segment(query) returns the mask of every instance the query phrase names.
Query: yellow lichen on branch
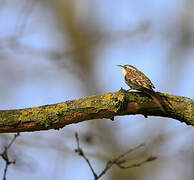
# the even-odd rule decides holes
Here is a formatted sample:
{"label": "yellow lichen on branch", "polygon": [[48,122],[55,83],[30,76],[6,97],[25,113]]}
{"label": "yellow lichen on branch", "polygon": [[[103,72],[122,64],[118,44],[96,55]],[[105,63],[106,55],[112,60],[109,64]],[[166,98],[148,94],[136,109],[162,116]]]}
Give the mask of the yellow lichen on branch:
{"label": "yellow lichen on branch", "polygon": [[42,106],[23,109],[11,110],[0,110],[0,132],[14,132],[35,131],[61,128],[69,124],[81,122],[86,120],[107,118],[112,119],[116,116],[121,115],[141,114],[145,116],[149,116],[152,115],[157,116],[170,117],[194,126],[194,100],[184,97],[166,94],[159,93],[164,102],[166,106],[166,113],[162,112],[158,106],[153,102],[152,98],[145,94],[138,92],[128,92],[121,89],[120,91],[113,93],[107,93],[107,94],[91,96],[55,104]]}

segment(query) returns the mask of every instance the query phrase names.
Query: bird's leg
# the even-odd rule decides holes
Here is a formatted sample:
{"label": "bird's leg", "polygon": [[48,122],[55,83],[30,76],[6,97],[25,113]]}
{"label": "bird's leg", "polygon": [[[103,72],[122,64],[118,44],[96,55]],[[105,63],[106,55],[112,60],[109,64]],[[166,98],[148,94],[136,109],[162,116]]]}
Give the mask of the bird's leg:
{"label": "bird's leg", "polygon": [[126,92],[128,90],[126,90],[121,87],[122,88],[118,91],[122,92]]}

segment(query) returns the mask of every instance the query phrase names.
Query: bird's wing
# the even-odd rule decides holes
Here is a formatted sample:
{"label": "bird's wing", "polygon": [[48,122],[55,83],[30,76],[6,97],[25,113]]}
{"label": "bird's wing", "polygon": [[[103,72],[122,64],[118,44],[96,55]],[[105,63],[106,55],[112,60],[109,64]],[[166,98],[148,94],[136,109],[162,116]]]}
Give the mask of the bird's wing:
{"label": "bird's wing", "polygon": [[134,70],[133,72],[130,72],[130,80],[127,76],[126,78],[126,82],[127,80],[130,81],[131,81],[131,83],[138,85],[141,87],[147,88],[148,89],[153,90],[153,88],[155,88],[150,79],[142,72],[138,70]]}

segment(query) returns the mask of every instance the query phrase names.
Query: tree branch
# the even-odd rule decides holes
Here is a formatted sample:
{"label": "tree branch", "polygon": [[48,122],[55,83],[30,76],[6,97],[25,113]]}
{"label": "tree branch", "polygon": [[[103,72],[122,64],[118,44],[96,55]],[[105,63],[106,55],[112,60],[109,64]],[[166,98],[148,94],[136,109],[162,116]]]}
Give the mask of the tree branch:
{"label": "tree branch", "polygon": [[13,138],[7,146],[5,146],[3,152],[0,153],[0,157],[5,161],[5,166],[3,176],[3,180],[6,180],[7,170],[8,170],[8,166],[12,164],[15,164],[16,163],[15,159],[14,161],[10,161],[8,155],[8,151],[11,147],[15,141],[16,139],[20,134],[18,133],[16,134],[15,134]]}
{"label": "tree branch", "polygon": [[75,152],[82,156],[88,165],[94,177],[94,180],[98,180],[99,179],[104,175],[108,172],[107,171],[111,169],[113,165],[117,165],[118,167],[122,169],[126,169],[131,168],[138,167],[148,162],[153,161],[157,159],[157,157],[153,156],[151,156],[144,160],[140,162],[133,164],[127,166],[122,165],[127,162],[126,156],[130,154],[131,152],[135,151],[143,146],[144,146],[144,144],[140,144],[140,145],[128,150],[128,151],[124,153],[119,155],[119,156],[114,158],[113,160],[109,160],[106,164],[105,168],[104,168],[98,176],[94,169],[92,165],[82,149],[81,148],[80,146],[78,133],[75,133],[76,141],[77,145],[77,149],[75,149]]}
{"label": "tree branch", "polygon": [[151,97],[143,93],[139,92],[128,92],[122,89],[117,92],[100,95],[91,96],[55,104],[16,110],[0,110],[0,133],[15,132],[35,131],[53,129],[58,129],[70,124],[81,122],[86,120],[108,118],[112,120],[114,119],[114,116],[123,115],[128,115],[141,114],[145,116],[157,116],[168,117],[176,119],[189,125],[194,125],[194,100],[189,98],[178,96],[168,94],[158,93],[161,97],[165,105],[166,113],[161,111],[159,107],[154,102]]}

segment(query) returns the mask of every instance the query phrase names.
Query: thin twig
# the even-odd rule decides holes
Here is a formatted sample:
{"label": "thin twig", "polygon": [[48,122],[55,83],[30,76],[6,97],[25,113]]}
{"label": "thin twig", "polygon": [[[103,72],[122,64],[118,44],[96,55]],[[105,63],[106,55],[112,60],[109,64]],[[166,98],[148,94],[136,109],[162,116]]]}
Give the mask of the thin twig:
{"label": "thin twig", "polygon": [[77,149],[75,149],[75,153],[76,152],[81,156],[84,158],[91,170],[95,178],[97,178],[97,175],[94,170],[89,160],[85,155],[81,148],[80,149],[79,140],[78,134],[76,131],[75,135],[77,144]]}
{"label": "thin twig", "polygon": [[126,169],[136,167],[138,167],[145,163],[152,161],[157,159],[157,157],[151,156],[149,157],[145,160],[138,163],[132,164],[128,166],[121,165],[127,161],[127,158],[126,160],[125,156],[134,151],[145,145],[143,144],[141,144],[138,146],[128,150],[127,152],[121,154],[112,160],[110,160],[107,162],[105,167],[99,175],[97,175],[97,174],[92,166],[92,165],[89,160],[86,156],[82,149],[81,149],[79,141],[78,133],[76,132],[75,134],[77,146],[77,149],[74,151],[84,158],[88,165],[90,169],[91,170],[94,177],[94,180],[97,180],[101,178],[114,164],[118,166],[118,167],[122,169]]}
{"label": "thin twig", "polygon": [[134,151],[138,149],[143,146],[145,145],[143,144],[141,144],[133,148],[128,150],[128,151],[120,155],[112,160],[109,160],[106,165],[104,169],[99,175],[98,177],[100,178],[101,177],[115,164],[119,163],[120,164],[125,162],[126,160],[123,159],[125,156]]}
{"label": "thin twig", "polygon": [[16,139],[20,134],[21,133],[16,133],[10,143],[8,144],[7,149],[9,149],[12,144],[13,144]]}
{"label": "thin twig", "polygon": [[5,165],[3,176],[3,180],[6,180],[6,176],[9,164],[10,165],[11,164],[15,164],[16,163],[15,159],[14,161],[10,161],[8,155],[8,151],[11,147],[15,141],[16,139],[20,134],[18,133],[14,135],[14,136],[8,145],[4,147],[4,149],[2,153],[0,153],[1,158],[5,161],[6,164]]}
{"label": "thin twig", "polygon": [[124,166],[120,163],[115,163],[118,167],[122,169],[126,169],[136,167],[138,167],[150,161],[156,160],[157,158],[158,157],[151,156],[149,157],[145,160],[141,161],[142,162],[132,164],[127,166]]}

